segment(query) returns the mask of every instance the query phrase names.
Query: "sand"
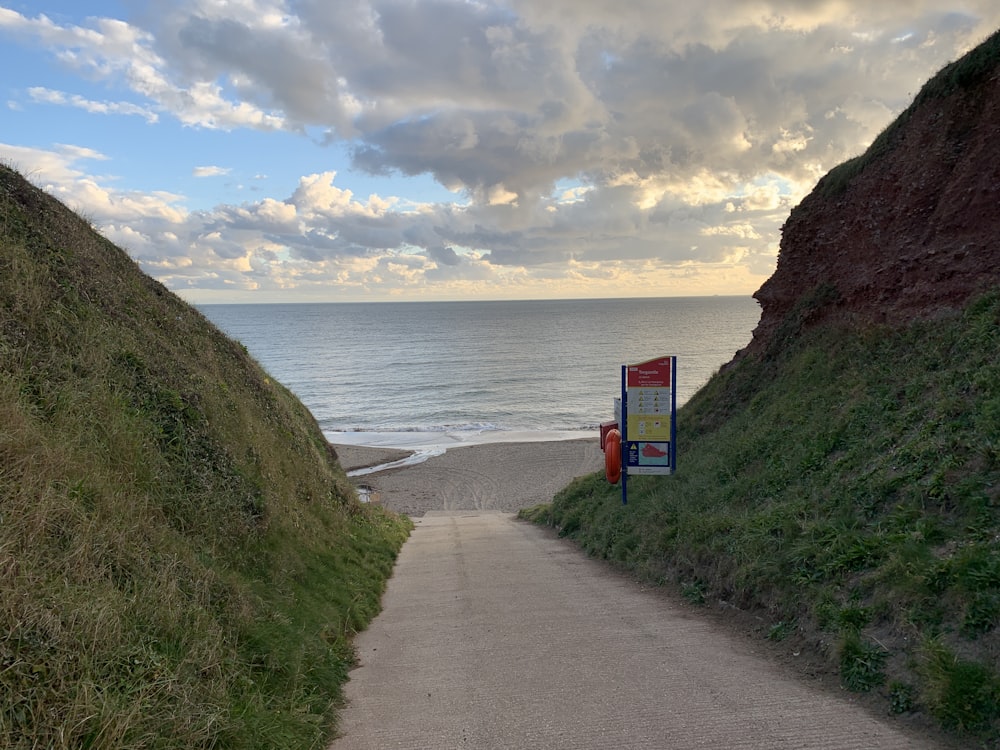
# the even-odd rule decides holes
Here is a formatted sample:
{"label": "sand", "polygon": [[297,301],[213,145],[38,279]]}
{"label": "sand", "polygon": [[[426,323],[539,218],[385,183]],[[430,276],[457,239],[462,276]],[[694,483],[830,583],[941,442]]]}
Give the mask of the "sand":
{"label": "sand", "polygon": [[[509,512],[551,501],[554,495],[576,477],[603,470],[604,458],[596,435],[592,438],[574,440],[516,443],[491,443],[451,448],[444,453],[417,464],[350,478],[355,485],[368,485],[374,488],[382,505],[395,511],[416,517],[436,510],[492,510]],[[344,469],[348,471],[397,460],[408,455],[407,451],[346,445],[334,445]]]}

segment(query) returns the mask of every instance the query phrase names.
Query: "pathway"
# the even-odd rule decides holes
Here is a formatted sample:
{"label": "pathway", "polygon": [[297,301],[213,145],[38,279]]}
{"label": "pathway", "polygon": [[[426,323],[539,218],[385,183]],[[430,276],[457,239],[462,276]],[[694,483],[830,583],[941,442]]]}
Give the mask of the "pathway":
{"label": "pathway", "polygon": [[508,514],[471,511],[441,511],[415,519],[416,528],[403,549],[383,602],[384,610],[356,641],[360,662],[345,690],[349,703],[342,713],[342,736],[330,750],[459,749],[488,750],[538,748],[549,750],[701,748],[909,750],[940,747],[888,719],[882,720],[851,701],[849,694],[837,695],[784,673],[764,656],[751,653],[746,642],[652,590],[646,590],[585,555],[574,546]]}

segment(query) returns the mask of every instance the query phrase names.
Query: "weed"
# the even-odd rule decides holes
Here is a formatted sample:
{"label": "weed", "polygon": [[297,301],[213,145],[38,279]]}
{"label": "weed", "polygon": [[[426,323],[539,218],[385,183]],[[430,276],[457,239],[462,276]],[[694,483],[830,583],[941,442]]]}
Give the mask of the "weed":
{"label": "weed", "polygon": [[794,620],[788,621],[782,620],[772,625],[767,632],[767,639],[772,641],[779,642],[784,640],[797,631],[797,624]]}
{"label": "weed", "polygon": [[978,592],[973,595],[966,608],[961,627],[961,633],[970,638],[975,638],[986,633],[995,628],[1000,620],[1000,596],[995,592]]}
{"label": "weed", "polygon": [[939,640],[931,640],[924,645],[923,673],[926,681],[924,690],[925,700],[930,710],[944,726],[964,732],[981,732],[990,728],[1000,716],[1000,679],[994,671],[987,666],[959,659]]}
{"label": "weed", "polygon": [[885,681],[884,666],[889,655],[887,651],[879,645],[865,641],[856,632],[851,632],[844,636],[840,651],[840,674],[844,687],[854,692],[868,692]]}
{"label": "weed", "polygon": [[682,582],[681,587],[681,593],[685,600],[692,604],[701,605],[705,603],[706,599],[706,586],[700,581],[695,580]]}
{"label": "weed", "polygon": [[907,713],[913,710],[915,706],[915,690],[912,685],[896,680],[889,683],[889,709],[892,714],[900,714]]}
{"label": "weed", "polygon": [[870,609],[862,606],[852,605],[848,605],[840,609],[836,616],[836,622],[842,630],[850,632],[858,632],[868,624],[872,619],[872,613]]}

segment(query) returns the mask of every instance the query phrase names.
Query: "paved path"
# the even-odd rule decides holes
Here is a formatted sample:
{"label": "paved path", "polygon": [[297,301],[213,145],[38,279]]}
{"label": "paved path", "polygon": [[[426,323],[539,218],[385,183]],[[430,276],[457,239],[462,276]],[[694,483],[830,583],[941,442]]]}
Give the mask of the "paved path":
{"label": "paved path", "polygon": [[935,748],[934,744],[877,719],[848,700],[787,676],[719,627],[626,580],[571,545],[504,513],[434,512],[422,518],[401,553],[384,599],[384,611],[356,641],[361,663],[345,689],[349,703],[342,715],[342,735],[331,750],[562,749],[702,748],[809,749]]}

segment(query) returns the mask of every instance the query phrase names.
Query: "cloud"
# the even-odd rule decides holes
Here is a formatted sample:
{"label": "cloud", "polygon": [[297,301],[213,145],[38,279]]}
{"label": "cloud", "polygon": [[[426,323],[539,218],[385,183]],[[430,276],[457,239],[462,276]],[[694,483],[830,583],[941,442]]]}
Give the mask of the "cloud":
{"label": "cloud", "polygon": [[457,266],[462,262],[460,257],[453,248],[441,246],[437,246],[428,248],[427,253],[428,257],[440,265],[451,266]]}
{"label": "cloud", "polygon": [[232,170],[229,168],[214,166],[199,166],[194,168],[192,173],[194,177],[211,177],[228,175]]}
{"label": "cloud", "polygon": [[[0,31],[15,32],[21,41],[32,39],[52,52],[62,65],[84,77],[105,82],[112,87],[123,85],[153,105],[137,108],[141,111],[166,111],[186,125],[224,129],[247,127],[265,130],[275,130],[287,127],[284,117],[261,109],[245,99],[227,98],[228,90],[212,79],[190,77],[187,73],[191,60],[167,60],[153,49],[161,42],[154,33],[119,20],[103,18],[89,19],[90,27],[72,25],[60,26],[44,15],[29,18],[9,9],[0,8]],[[237,84],[241,77],[234,70],[230,80]],[[78,98],[70,95],[69,101],[74,102]],[[234,85],[236,95],[239,87]]]}
{"label": "cloud", "polygon": [[[290,133],[316,141],[318,166],[286,195],[190,212],[174,193],[130,194],[86,173],[82,163],[100,155],[61,147],[30,153],[53,189],[120,238],[150,271],[185,289],[253,289],[260,293],[349,294],[496,294],[507,285],[546,296],[570,289],[599,294],[704,291],[737,283],[740,294],[756,289],[773,267],[779,230],[790,209],[830,167],[863,151],[929,76],[1000,26],[1000,9],[993,0],[966,0],[960,12],[942,0],[812,0],[727,0],[693,5],[685,0],[521,0],[473,2],[373,0],[234,0],[149,0],[148,12],[132,21],[90,19],[78,27],[0,7],[0,32],[51,51],[65,69],[127,96],[109,99],[33,86],[16,106],[62,105],[102,114],[135,114],[160,127],[167,120],[196,128]],[[348,171],[327,169],[322,144],[349,151],[353,170],[379,175],[430,176],[457,195],[454,203],[428,203],[416,197],[355,196]],[[227,174],[229,169],[204,165],[193,172],[200,177]],[[13,145],[2,153],[28,158]]]}
{"label": "cloud", "polygon": [[148,108],[136,105],[129,102],[100,102],[87,99],[79,95],[69,95],[63,92],[55,91],[42,87],[33,87],[27,90],[29,97],[33,102],[72,106],[93,114],[126,115],[140,116],[150,124],[155,124],[159,118],[158,114]]}

